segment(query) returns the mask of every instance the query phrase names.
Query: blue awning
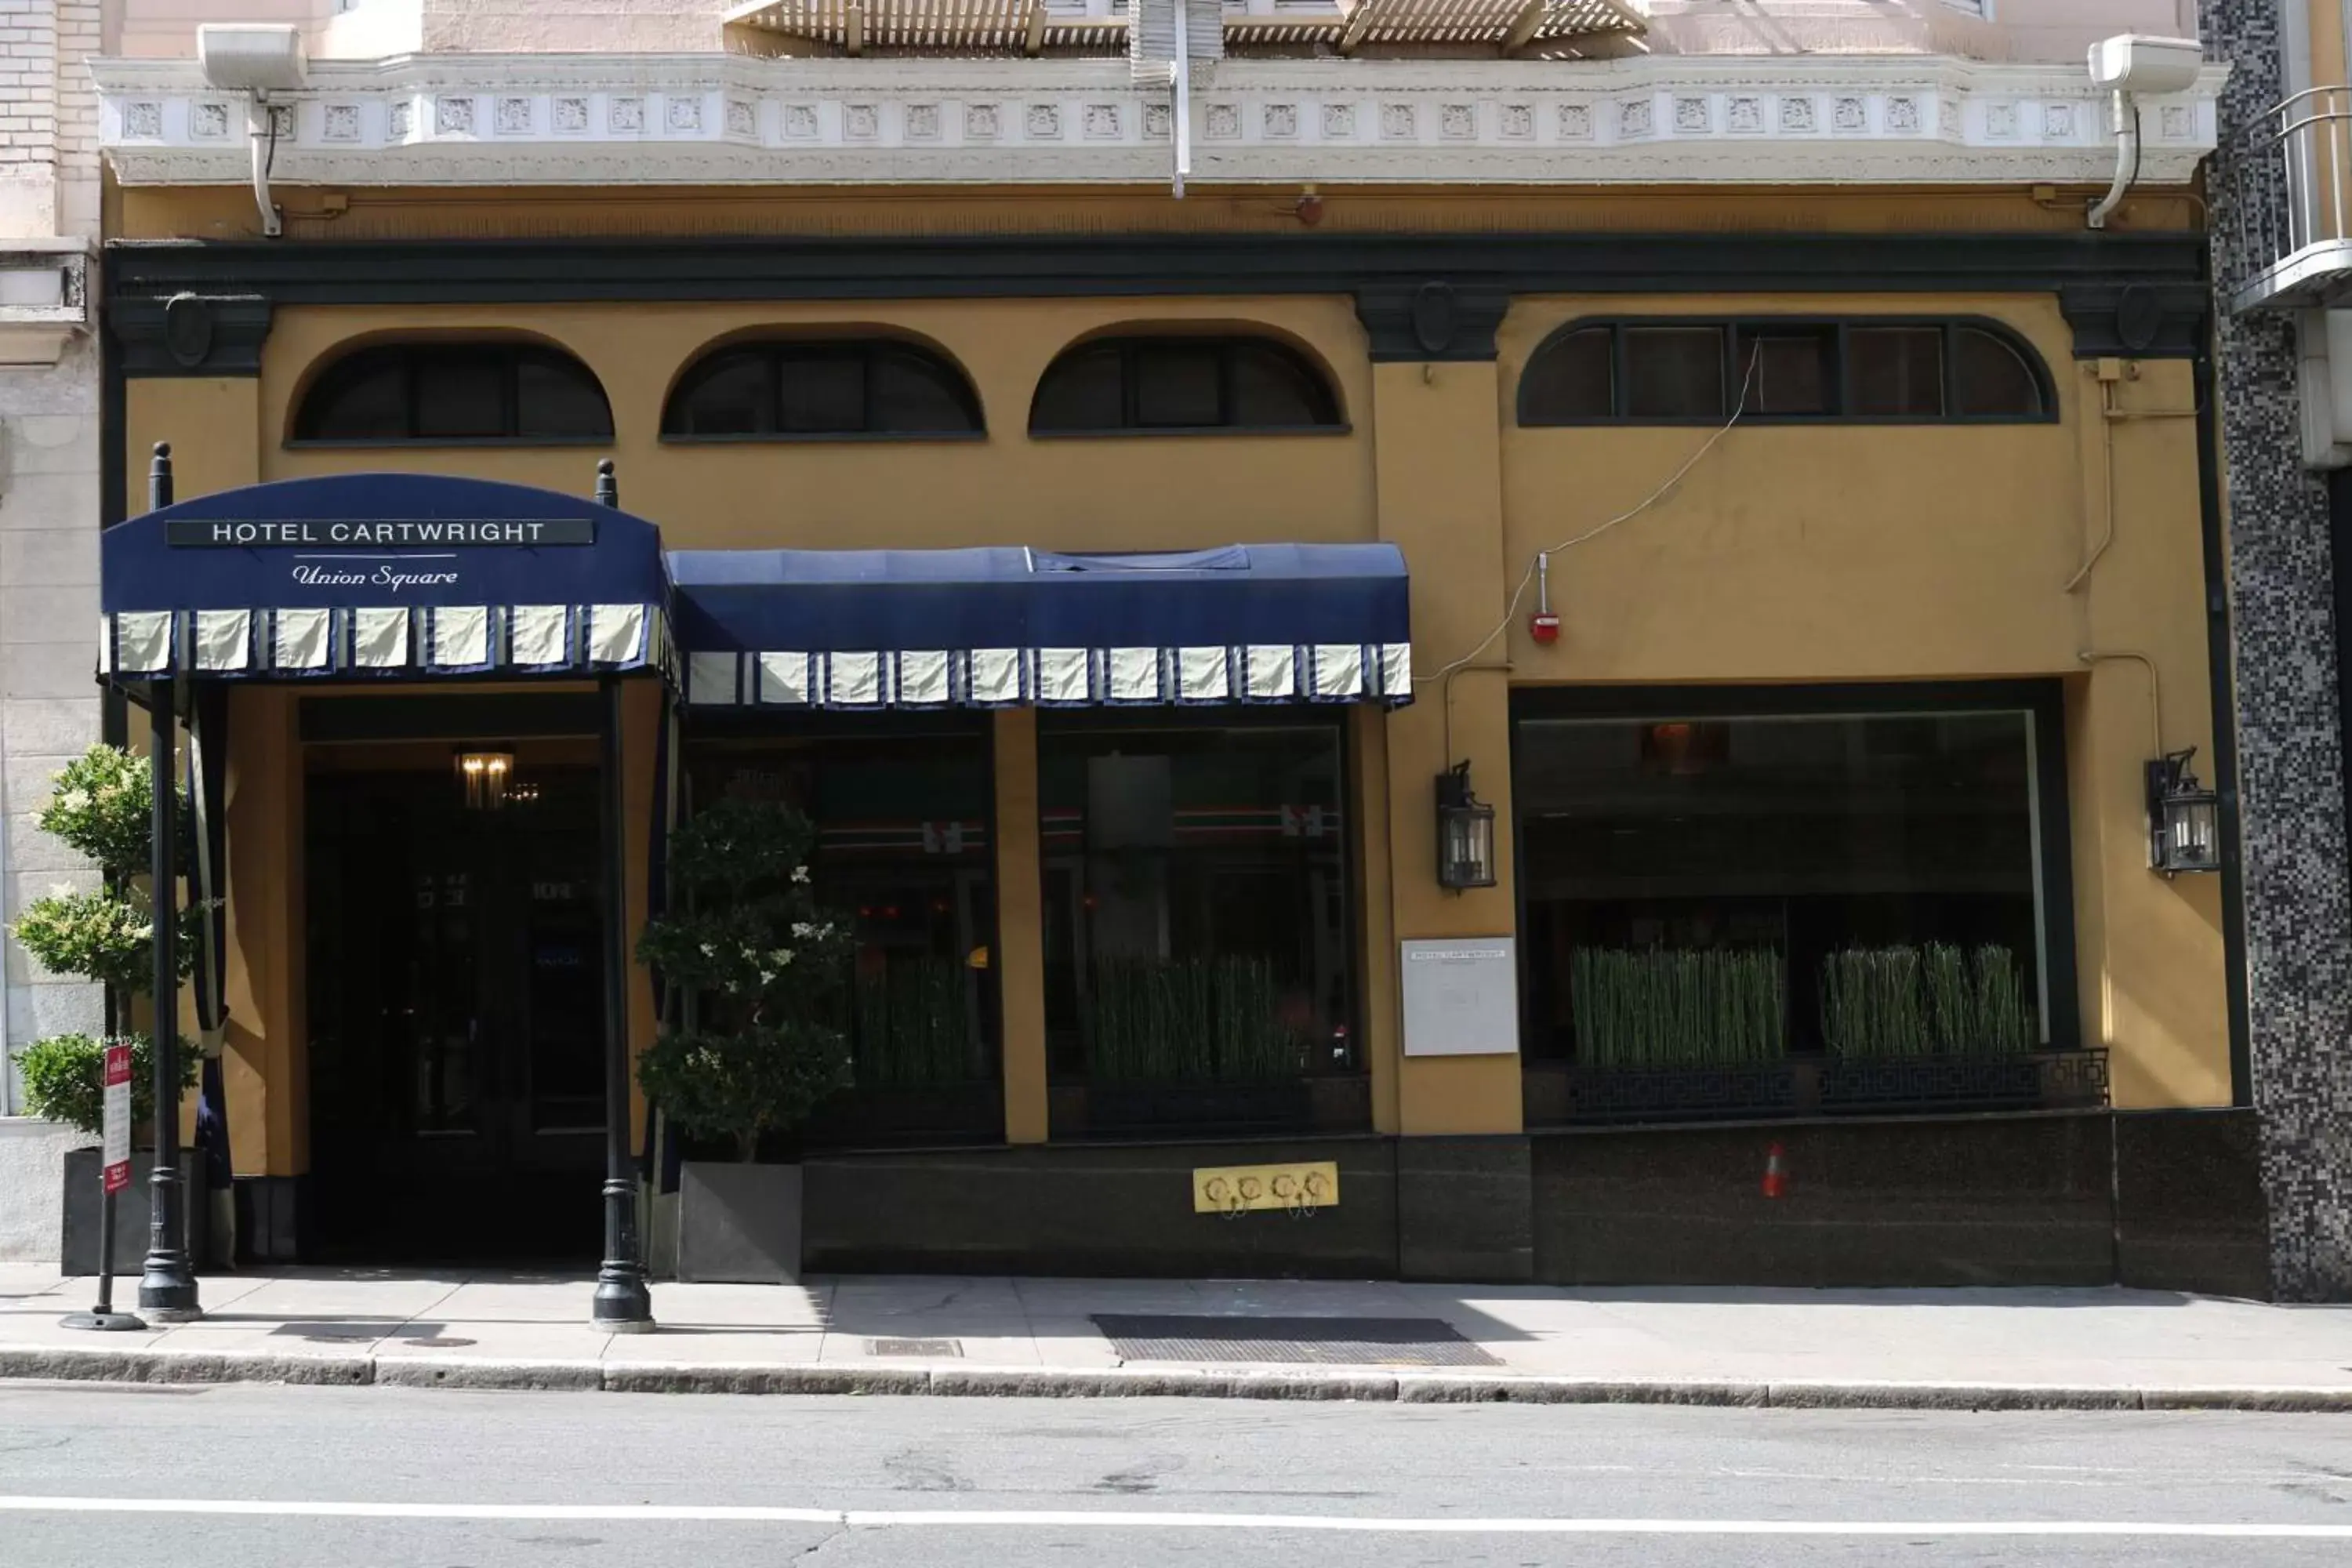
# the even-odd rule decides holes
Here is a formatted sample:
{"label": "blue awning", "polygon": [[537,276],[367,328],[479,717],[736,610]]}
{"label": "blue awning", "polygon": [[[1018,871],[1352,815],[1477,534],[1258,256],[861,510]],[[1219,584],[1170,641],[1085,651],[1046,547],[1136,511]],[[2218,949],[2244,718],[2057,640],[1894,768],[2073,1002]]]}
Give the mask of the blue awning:
{"label": "blue awning", "polygon": [[1060,554],[1013,547],[930,551],[684,551],[669,556],[691,703],[828,708],[1063,706],[1372,701],[1394,706],[1411,700],[1408,584],[1402,554],[1391,544],[1254,544],[1166,554]]}
{"label": "blue awning", "polygon": [[670,667],[669,591],[658,532],[653,523],[584,499],[530,487],[448,476],[373,473],[287,480],[217,492],[135,517],[105,531],[101,545],[101,673],[127,679],[170,674],[236,679],[375,678],[482,673],[525,677]]}

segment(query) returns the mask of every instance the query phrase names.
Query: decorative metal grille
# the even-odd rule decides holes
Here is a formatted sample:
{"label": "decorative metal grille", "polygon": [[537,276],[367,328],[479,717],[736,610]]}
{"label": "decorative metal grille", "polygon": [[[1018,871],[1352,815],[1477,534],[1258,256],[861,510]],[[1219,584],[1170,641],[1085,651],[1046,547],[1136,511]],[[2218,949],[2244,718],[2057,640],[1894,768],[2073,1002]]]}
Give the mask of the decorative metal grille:
{"label": "decorative metal grille", "polygon": [[1118,1315],[1096,1315],[1094,1321],[1123,1361],[1307,1363],[1312,1364],[1477,1367],[1502,1364],[1441,1319]]}

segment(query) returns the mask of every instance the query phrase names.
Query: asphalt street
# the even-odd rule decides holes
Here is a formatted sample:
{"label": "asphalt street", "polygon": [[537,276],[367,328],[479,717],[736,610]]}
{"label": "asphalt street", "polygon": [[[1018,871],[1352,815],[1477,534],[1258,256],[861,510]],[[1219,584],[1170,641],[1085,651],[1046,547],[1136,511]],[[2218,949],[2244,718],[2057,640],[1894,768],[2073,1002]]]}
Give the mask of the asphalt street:
{"label": "asphalt street", "polygon": [[1423,1406],[1220,1402],[674,1396],[426,1390],[0,1384],[0,1564],[16,1568],[170,1562],[176,1568],[694,1564],[698,1568],[813,1561],[825,1568],[1279,1563],[1290,1568],[1423,1564],[2342,1563],[2352,1561],[2352,1418],[2311,1415],[1840,1412],[1607,1406]]}

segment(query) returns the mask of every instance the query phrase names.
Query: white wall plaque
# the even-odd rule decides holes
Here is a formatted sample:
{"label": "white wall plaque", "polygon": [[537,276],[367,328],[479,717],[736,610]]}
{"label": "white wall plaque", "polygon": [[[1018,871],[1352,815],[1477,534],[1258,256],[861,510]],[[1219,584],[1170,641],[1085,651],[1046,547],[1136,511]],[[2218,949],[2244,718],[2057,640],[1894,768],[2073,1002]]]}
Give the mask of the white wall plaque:
{"label": "white wall plaque", "polygon": [[1518,1053],[1517,989],[1514,938],[1487,938],[1404,941],[1402,944],[1404,1053],[1409,1057],[1511,1054]]}

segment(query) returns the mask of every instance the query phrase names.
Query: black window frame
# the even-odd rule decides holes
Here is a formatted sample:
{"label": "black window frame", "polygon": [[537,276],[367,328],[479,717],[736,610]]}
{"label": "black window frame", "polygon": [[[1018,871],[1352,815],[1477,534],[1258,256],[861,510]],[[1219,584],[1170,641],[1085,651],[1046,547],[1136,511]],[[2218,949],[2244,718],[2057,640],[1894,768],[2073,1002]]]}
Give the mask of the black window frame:
{"label": "black window frame", "polygon": [[[1864,684],[1658,685],[1615,687],[1514,687],[1510,695],[1511,754],[1516,771],[1522,724],[1549,721],[1625,722],[1786,718],[1853,718],[2025,713],[2031,722],[2032,796],[2037,823],[2042,976],[2048,1001],[2040,1016],[2047,1037],[2041,1049],[2056,1052],[2083,1049],[2063,685],[2056,677],[1972,681],[1895,681]],[[1519,863],[1526,837],[1516,817],[1520,795],[1515,789],[1513,828],[1515,931],[1528,931],[1525,867]],[[1524,942],[1518,948],[1518,1003],[1522,1039],[1529,1037],[1528,1013],[1533,989],[1529,949]]]}
{"label": "black window frame", "polygon": [[[1748,376],[1737,345],[1756,334],[1833,330],[1837,338],[1830,412],[1814,414],[1769,414],[1751,409],[1740,415],[1738,423],[1783,426],[2003,426],[2055,424],[2060,420],[2055,383],[2044,358],[2013,327],[1980,315],[1839,315],[1790,314],[1723,316],[1656,315],[1586,317],[1566,322],[1543,339],[1522,367],[1515,404],[1515,423],[1523,429],[1627,426],[1715,427],[1729,421]],[[1704,327],[1718,331],[1723,347],[1725,404],[1714,414],[1675,416],[1633,415],[1626,412],[1626,328]],[[1935,328],[1942,333],[1941,414],[1860,414],[1845,412],[1844,403],[1853,385],[1852,337],[1855,329]],[[1591,329],[1610,331],[1612,414],[1546,416],[1530,406],[1534,371],[1544,356],[1572,335]],[[2040,410],[2031,414],[1969,415],[1958,413],[1958,334],[1963,331],[1980,331],[2016,353],[2035,386]]]}
{"label": "black window frame", "polygon": [[[1031,401],[1027,432],[1032,438],[1047,440],[1175,437],[1259,437],[1348,435],[1352,431],[1334,377],[1315,356],[1274,335],[1242,333],[1206,335],[1166,332],[1101,335],[1070,344],[1055,355],[1040,375]],[[1140,386],[1135,364],[1140,353],[1172,346],[1217,350],[1221,423],[1175,426],[1146,425],[1139,419]],[[1303,424],[1234,424],[1236,353],[1244,348],[1267,352],[1286,362],[1320,392],[1331,416],[1328,421]],[[1037,421],[1040,403],[1056,371],[1078,356],[1102,353],[1115,349],[1119,358],[1120,424],[1097,427],[1041,427]]]}
{"label": "black window frame", "polygon": [[[719,754],[757,755],[761,743],[870,740],[977,742],[986,782],[984,801],[991,963],[1000,965],[1003,948],[999,731],[991,712],[969,709],[898,710],[871,712],[711,707],[698,713],[673,763],[678,771],[686,816],[707,803],[693,798],[695,769]],[[923,1104],[952,1110],[961,1097],[929,1088],[850,1088],[821,1105],[793,1136],[801,1147],[835,1153],[923,1147],[976,1147],[1003,1142],[1007,1034],[1004,988],[1000,967],[984,985],[983,1042],[994,1076],[950,1087],[979,1097],[969,1109],[987,1108],[987,1119],[950,1124],[922,1111]]]}
{"label": "black window frame", "polygon": [[[594,447],[614,445],[616,437],[610,396],[593,370],[571,352],[549,343],[499,339],[438,339],[364,345],[338,355],[310,376],[295,405],[285,445],[289,447]],[[427,359],[493,357],[499,362],[502,434],[488,436],[420,435],[417,363]],[[324,396],[388,365],[399,376],[406,434],[391,437],[344,437],[315,435],[314,413]],[[560,370],[593,390],[604,414],[602,433],[522,434],[520,376],[526,361]]]}
{"label": "black window frame", "polygon": [[[658,439],[663,444],[691,445],[793,443],[984,441],[987,437],[985,409],[975,384],[962,365],[948,353],[914,339],[880,335],[835,337],[781,335],[735,339],[698,353],[679,371],[662,404]],[[718,365],[752,356],[765,359],[771,420],[782,413],[785,374],[795,356],[825,357],[853,355],[860,359],[862,426],[856,429],[726,432],[700,433],[675,428],[681,404]],[[887,353],[903,355],[941,372],[969,422],[968,427],[925,430],[875,429],[876,360]]]}
{"label": "black window frame", "polygon": [[[1324,705],[1229,708],[1152,707],[1040,709],[1034,740],[1039,839],[1037,860],[1042,939],[1045,901],[1052,898],[1047,850],[1044,842],[1045,795],[1043,775],[1045,746],[1050,737],[1192,731],[1293,730],[1329,731],[1333,734],[1342,826],[1339,854],[1347,969],[1344,1023],[1357,1060],[1342,1074],[1308,1072],[1305,1077],[1369,1078],[1372,1070],[1370,1046],[1364,1030],[1370,1012],[1365,947],[1369,888],[1363,837],[1357,818],[1363,808],[1355,782],[1360,750],[1355,729],[1344,713]],[[1084,1084],[1087,1079],[1054,1071],[1049,1058],[1048,1083]]]}

